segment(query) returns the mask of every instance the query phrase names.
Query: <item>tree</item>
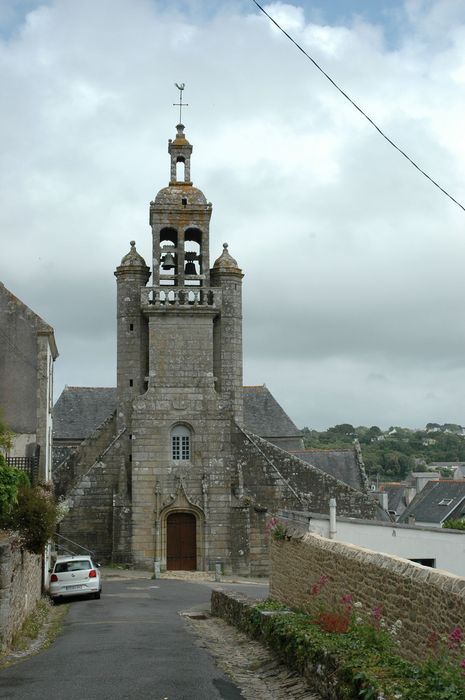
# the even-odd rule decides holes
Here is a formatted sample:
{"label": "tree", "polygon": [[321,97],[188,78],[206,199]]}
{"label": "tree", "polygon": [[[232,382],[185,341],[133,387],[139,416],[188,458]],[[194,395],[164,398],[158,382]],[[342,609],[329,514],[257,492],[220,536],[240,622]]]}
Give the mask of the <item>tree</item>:
{"label": "tree", "polygon": [[353,437],[355,434],[355,430],[353,425],[349,424],[339,424],[334,426],[327,429],[327,433],[335,435],[348,436]]}
{"label": "tree", "polygon": [[363,435],[357,430],[361,444],[369,444],[379,437],[382,433],[381,429],[377,426],[372,426],[365,431]]}
{"label": "tree", "polygon": [[461,425],[450,423],[444,423],[442,427],[443,430],[447,430],[451,432],[456,434],[461,433],[462,429]]}

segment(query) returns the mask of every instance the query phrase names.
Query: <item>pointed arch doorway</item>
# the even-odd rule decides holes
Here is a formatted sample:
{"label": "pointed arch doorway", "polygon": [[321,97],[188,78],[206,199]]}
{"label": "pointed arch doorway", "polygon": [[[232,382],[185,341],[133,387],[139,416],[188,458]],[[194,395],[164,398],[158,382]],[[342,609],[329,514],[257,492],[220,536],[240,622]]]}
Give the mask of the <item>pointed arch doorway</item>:
{"label": "pointed arch doorway", "polygon": [[190,512],[182,512],[176,511],[168,515],[167,520],[167,570],[177,570],[192,571],[197,569],[197,523],[195,515]]}

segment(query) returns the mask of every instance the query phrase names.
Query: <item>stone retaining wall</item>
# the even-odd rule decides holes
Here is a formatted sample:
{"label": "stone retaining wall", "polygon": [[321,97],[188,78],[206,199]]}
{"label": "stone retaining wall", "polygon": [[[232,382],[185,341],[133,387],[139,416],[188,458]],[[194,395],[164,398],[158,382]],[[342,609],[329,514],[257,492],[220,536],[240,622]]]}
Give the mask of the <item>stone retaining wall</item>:
{"label": "stone retaining wall", "polygon": [[[347,669],[340,677],[337,660],[329,654],[316,652],[315,658],[308,657],[303,664],[289,648],[287,654],[280,654],[281,661],[295,669],[304,677],[309,687],[318,692],[320,697],[326,700],[354,700],[360,697],[358,684],[350,683],[347,677]],[[273,611],[262,611],[260,626],[252,625],[252,617],[257,600],[253,600],[238,592],[213,589],[211,596],[211,612],[213,616],[221,618],[264,643],[273,648],[273,644],[270,644],[270,622],[275,614],[284,614]],[[311,697],[307,693],[305,697]]]}
{"label": "stone retaining wall", "polygon": [[[455,626],[465,627],[465,579],[443,571],[427,568],[398,557],[381,554],[357,546],[326,539],[314,534],[308,534],[300,539],[273,541],[271,549],[271,567],[270,596],[291,607],[310,611],[324,605],[333,606],[345,595],[352,595],[354,601],[360,601],[366,614],[370,614],[375,607],[381,605],[383,617],[388,625],[392,625],[399,618],[402,622],[399,651],[408,659],[417,660],[426,654],[428,636],[433,632],[441,636],[448,635]],[[320,587],[317,595],[310,595],[311,586],[319,582],[321,576],[330,578],[326,584]]]}
{"label": "stone retaining wall", "polygon": [[244,631],[248,631],[248,626],[249,612],[256,600],[252,599],[241,593],[233,591],[226,592],[220,589],[213,589],[211,595],[211,614],[216,617],[220,617],[230,624],[235,626]]}
{"label": "stone retaining wall", "polygon": [[29,553],[13,545],[9,539],[0,542],[0,650],[5,651],[9,646],[15,633],[20,629],[26,617],[32,612],[41,596],[42,588],[42,560],[41,556]]}

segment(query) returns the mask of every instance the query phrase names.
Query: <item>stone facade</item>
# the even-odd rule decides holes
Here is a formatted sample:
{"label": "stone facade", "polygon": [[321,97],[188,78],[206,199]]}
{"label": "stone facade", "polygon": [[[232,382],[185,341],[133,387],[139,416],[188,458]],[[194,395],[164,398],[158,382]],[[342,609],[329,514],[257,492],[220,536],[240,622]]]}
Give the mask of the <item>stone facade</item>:
{"label": "stone facade", "polygon": [[[220,562],[226,572],[260,575],[268,573],[268,546],[265,535],[266,516],[280,507],[325,508],[330,497],[336,496],[344,513],[375,517],[379,510],[372,499],[255,435],[255,431],[290,450],[302,448],[302,435],[265,387],[242,387],[242,272],[225,243],[221,254],[210,268],[209,231],[212,207],[200,190],[191,185],[191,147],[180,123],[174,141],[169,140],[170,182],[150,202],[150,222],[153,243],[152,280],[148,287],[149,268],[136,249],[135,241],[115,272],[117,289],[117,380],[115,421],[103,423],[57,470],[57,487],[68,494],[72,508],[60,527],[62,534],[93,550],[101,558],[130,562],[143,567],[210,569]],[[70,422],[63,414],[58,422],[64,436],[57,435],[60,446],[70,439]],[[70,405],[73,391],[57,403]]]}
{"label": "stone facade", "polygon": [[[428,637],[433,631],[440,636],[447,636],[457,624],[463,627],[465,618],[465,579],[442,571],[427,568],[398,557],[377,553],[357,546],[326,539],[314,534],[307,534],[301,539],[292,539],[288,541],[273,541],[271,551],[271,572],[270,595],[292,608],[311,610],[313,604],[315,612],[321,604],[334,605],[345,595],[352,594],[354,601],[360,601],[369,615],[376,606],[382,605],[382,614],[389,627],[400,618],[403,626],[398,636],[401,642],[399,650],[407,659],[415,661],[426,654]],[[328,583],[321,588],[317,596],[309,597],[309,589],[322,576],[329,577]]]}
{"label": "stone facade", "polygon": [[32,464],[36,455],[38,463],[33,477],[43,481],[49,481],[51,477],[52,423],[53,391],[53,363],[58,355],[53,329],[0,282],[0,329],[2,337],[0,344],[0,409],[2,418],[15,435],[12,448],[7,456],[15,466],[23,468]]}
{"label": "stone facade", "polygon": [[12,544],[10,540],[6,539],[0,542],[0,651],[5,651],[9,646],[15,633],[20,629],[27,616],[32,612],[41,596],[42,572],[42,557],[28,552]]}

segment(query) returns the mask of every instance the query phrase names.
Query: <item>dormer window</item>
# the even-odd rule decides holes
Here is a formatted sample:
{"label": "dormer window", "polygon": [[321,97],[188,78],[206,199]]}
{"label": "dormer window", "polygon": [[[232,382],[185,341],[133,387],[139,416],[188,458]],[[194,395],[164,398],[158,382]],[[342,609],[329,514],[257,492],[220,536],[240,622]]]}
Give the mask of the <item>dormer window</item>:
{"label": "dormer window", "polygon": [[175,461],[189,461],[191,458],[191,431],[185,425],[176,425],[171,431],[171,447],[172,459]]}

